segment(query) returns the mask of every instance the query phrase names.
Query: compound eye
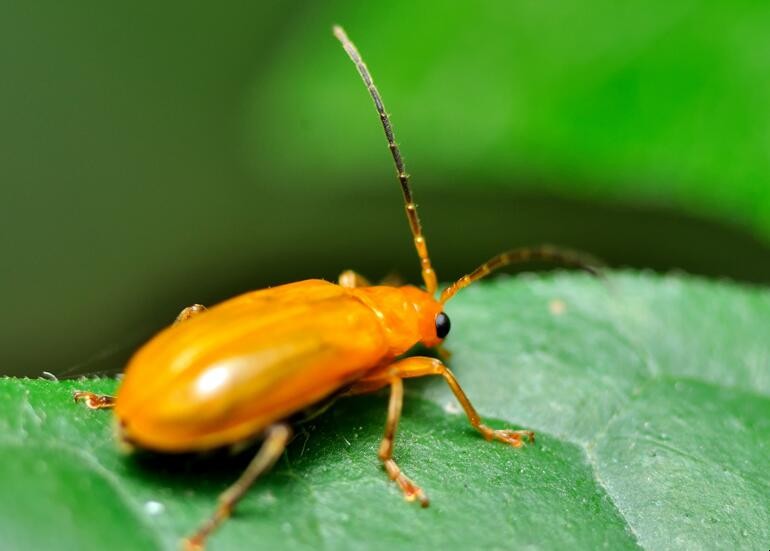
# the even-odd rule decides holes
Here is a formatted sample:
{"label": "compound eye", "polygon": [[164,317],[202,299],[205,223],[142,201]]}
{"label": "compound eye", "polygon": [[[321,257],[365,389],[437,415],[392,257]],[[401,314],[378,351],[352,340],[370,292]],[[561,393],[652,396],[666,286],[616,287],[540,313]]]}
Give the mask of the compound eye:
{"label": "compound eye", "polygon": [[435,321],[436,331],[438,338],[443,339],[447,336],[449,332],[451,327],[451,323],[449,317],[443,312],[441,312],[436,315]]}

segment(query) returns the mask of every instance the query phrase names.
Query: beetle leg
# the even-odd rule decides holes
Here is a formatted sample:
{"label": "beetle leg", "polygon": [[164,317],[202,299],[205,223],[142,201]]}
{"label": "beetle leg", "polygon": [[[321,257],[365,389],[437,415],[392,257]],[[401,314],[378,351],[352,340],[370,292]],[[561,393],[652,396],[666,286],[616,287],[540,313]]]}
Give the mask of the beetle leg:
{"label": "beetle leg", "polygon": [[87,391],[73,391],[73,398],[75,402],[83,401],[89,409],[109,409],[114,407],[115,399],[113,396],[109,395],[99,394]]}
{"label": "beetle leg", "polygon": [[406,280],[397,272],[392,271],[388,273],[379,281],[378,285],[384,286],[395,287],[399,287],[407,284]]}
{"label": "beetle leg", "polygon": [[412,378],[433,375],[438,375],[442,376],[463,408],[472,426],[477,430],[488,440],[498,440],[517,448],[527,441],[534,442],[535,436],[533,431],[525,430],[493,429],[484,424],[454,375],[439,359],[419,356],[406,358],[396,362],[386,369],[356,382],[356,386],[363,388],[367,385],[371,388],[375,388],[378,382],[383,383],[387,377]]}
{"label": "beetle leg", "polygon": [[392,457],[394,439],[402,409],[403,397],[403,383],[400,377],[392,377],[390,381],[391,390],[385,432],[379,449],[378,456],[385,468],[390,479],[396,482],[401,489],[407,501],[419,501],[422,507],[428,507],[429,501],[423,490],[407,477],[403,473]]}
{"label": "beetle leg", "polygon": [[363,276],[352,270],[345,270],[338,276],[338,284],[342,287],[347,288],[366,287],[372,284]]}
{"label": "beetle leg", "polygon": [[436,351],[441,360],[445,362],[451,359],[452,354],[450,350],[443,345],[445,344],[440,344],[436,346]]}
{"label": "beetle leg", "polygon": [[371,393],[381,389],[389,385],[390,381],[389,378],[383,375],[373,375],[355,382],[347,391],[344,395],[347,396],[352,396]]}
{"label": "beetle leg", "polygon": [[219,495],[217,509],[200,527],[192,536],[184,540],[184,548],[188,550],[199,550],[203,548],[206,539],[222,522],[228,518],[237,504],[258,477],[270,468],[282,454],[288,443],[292,433],[291,428],[286,424],[282,423],[271,426],[267,429],[263,443],[256,455],[236,482]]}
{"label": "beetle leg", "polygon": [[[115,396],[99,394],[87,391],[73,391],[73,399],[77,402],[83,401],[89,409],[109,409],[114,407],[115,403]],[[187,320],[205,311],[206,307],[199,304],[195,304],[182,310],[175,319],[174,325]]]}
{"label": "beetle leg", "polygon": [[188,320],[197,315],[207,310],[206,307],[200,304],[195,304],[185,308],[177,315],[173,324],[175,325],[181,322]]}

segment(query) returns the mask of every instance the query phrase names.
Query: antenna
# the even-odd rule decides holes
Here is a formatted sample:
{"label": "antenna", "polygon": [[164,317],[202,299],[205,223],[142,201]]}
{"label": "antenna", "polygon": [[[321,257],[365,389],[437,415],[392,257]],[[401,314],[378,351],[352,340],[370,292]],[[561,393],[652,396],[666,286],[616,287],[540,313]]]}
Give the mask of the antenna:
{"label": "antenna", "polygon": [[500,268],[513,264],[534,261],[547,261],[581,269],[595,276],[601,276],[601,272],[597,267],[600,263],[591,257],[582,253],[546,245],[537,247],[513,249],[496,255],[470,273],[462,277],[441,292],[440,301],[443,304],[453,297],[458,291],[483,278]]}
{"label": "antenna", "polygon": [[343,47],[355,65],[374,102],[394,161],[404,200],[407,217],[413,237],[414,244],[421,262],[422,277],[428,293],[434,295],[438,287],[436,275],[432,267],[425,239],[417,212],[417,206],[414,202],[405,167],[400,151],[396,143],[392,126],[379,93],[366,66],[354,44],[350,40],[341,26],[334,26],[333,31],[335,36],[341,43]]}

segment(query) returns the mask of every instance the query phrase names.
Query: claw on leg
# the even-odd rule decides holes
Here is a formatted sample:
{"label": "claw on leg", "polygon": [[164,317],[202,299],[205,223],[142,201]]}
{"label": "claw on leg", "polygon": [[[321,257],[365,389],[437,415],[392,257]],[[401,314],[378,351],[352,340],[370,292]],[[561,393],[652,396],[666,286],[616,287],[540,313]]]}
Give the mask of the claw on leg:
{"label": "claw on leg", "polygon": [[75,402],[84,402],[89,409],[108,409],[114,407],[115,399],[113,396],[94,393],[87,391],[73,391],[73,398]]}
{"label": "claw on leg", "polygon": [[397,464],[391,459],[386,459],[383,463],[389,478],[395,482],[402,491],[406,500],[410,502],[414,501],[418,501],[422,507],[429,507],[429,499],[423,490],[410,479],[402,473]]}
{"label": "claw on leg", "polygon": [[487,440],[497,440],[508,444],[516,448],[521,447],[525,442],[534,443],[535,439],[535,432],[528,430],[518,430],[502,429],[498,430],[492,429],[486,425],[480,424],[478,429]]}

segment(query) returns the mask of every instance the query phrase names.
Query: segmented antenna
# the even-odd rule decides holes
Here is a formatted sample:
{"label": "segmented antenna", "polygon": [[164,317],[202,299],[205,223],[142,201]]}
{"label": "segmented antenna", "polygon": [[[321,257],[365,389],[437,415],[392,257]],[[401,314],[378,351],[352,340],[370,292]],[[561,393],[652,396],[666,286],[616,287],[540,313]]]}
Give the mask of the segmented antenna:
{"label": "segmented antenna", "polygon": [[441,304],[445,303],[455,295],[461,289],[501,268],[512,264],[533,261],[542,261],[555,262],[566,266],[579,268],[595,276],[601,276],[601,272],[598,267],[601,263],[587,255],[578,252],[546,245],[537,247],[513,249],[496,255],[470,273],[464,276],[442,291],[440,298]]}
{"label": "segmented antenna", "polygon": [[402,156],[396,143],[392,126],[379,93],[366,66],[354,44],[350,41],[345,32],[340,26],[334,26],[333,31],[335,36],[341,43],[343,47],[355,65],[367,88],[374,102],[394,161],[404,200],[406,213],[413,237],[414,244],[421,262],[422,276],[428,293],[432,295],[437,291],[437,277],[432,267],[425,239],[417,212],[417,207],[413,200],[408,178]]}

